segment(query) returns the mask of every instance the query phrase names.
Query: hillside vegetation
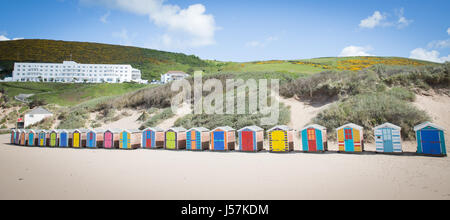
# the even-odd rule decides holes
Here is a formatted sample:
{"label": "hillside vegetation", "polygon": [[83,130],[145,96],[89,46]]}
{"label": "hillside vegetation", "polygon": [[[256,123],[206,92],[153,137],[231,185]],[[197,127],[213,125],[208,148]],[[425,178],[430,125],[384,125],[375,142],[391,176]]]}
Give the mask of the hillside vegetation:
{"label": "hillside vegetation", "polygon": [[390,122],[402,126],[402,137],[408,140],[414,138],[413,126],[432,119],[426,113],[419,110],[411,103],[415,100],[415,94],[427,90],[434,90],[439,93],[450,95],[450,62],[440,65],[436,65],[416,67],[391,67],[383,65],[378,65],[359,71],[327,71],[315,75],[294,80],[281,86],[280,95],[287,97],[294,97],[314,103],[325,99],[334,99],[339,101],[321,112],[312,122],[326,126],[329,130],[330,139],[335,139],[334,129],[348,123],[355,123],[363,126],[367,132],[363,133],[368,141],[373,139],[372,129],[376,126],[386,122]]}
{"label": "hillside vegetation", "polygon": [[72,60],[80,63],[119,64],[130,64],[135,68],[141,69],[142,73],[143,79],[159,79],[161,74],[171,70],[181,70],[191,73],[197,69],[208,68],[211,64],[192,55],[188,55],[134,47],[81,42],[74,42],[47,40],[17,40],[13,41],[0,41],[0,67],[4,67],[3,75],[12,72],[14,62],[43,62],[60,63],[65,60],[69,60],[72,54]]}

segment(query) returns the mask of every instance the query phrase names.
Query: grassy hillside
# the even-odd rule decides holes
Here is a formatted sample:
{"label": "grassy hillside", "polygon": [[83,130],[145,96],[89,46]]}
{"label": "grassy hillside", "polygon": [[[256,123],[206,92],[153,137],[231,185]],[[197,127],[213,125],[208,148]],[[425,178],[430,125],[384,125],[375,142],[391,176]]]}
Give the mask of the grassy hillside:
{"label": "grassy hillside", "polygon": [[142,71],[144,79],[151,79],[160,78],[160,74],[170,70],[180,70],[188,72],[192,72],[197,69],[201,69],[209,67],[209,63],[202,60],[195,56],[178,53],[173,53],[141,48],[93,43],[60,41],[48,40],[18,40],[14,41],[0,41],[0,67],[4,69],[2,72],[3,76],[12,72],[14,62],[52,62],[59,63],[70,58],[72,54],[72,60],[81,63],[118,64],[131,64],[134,68],[138,68]]}
{"label": "grassy hillside", "polygon": [[326,58],[320,58],[297,60],[283,60],[261,61],[242,63],[222,63],[222,69],[226,71],[244,72],[267,71],[292,73],[313,74],[328,70],[345,71],[343,70],[357,71],[377,65],[381,64],[387,66],[404,66],[417,67],[427,65],[438,65],[435,63],[405,58],[393,57],[330,57]]}
{"label": "grassy hillside", "polygon": [[50,83],[40,83],[30,82],[26,83],[18,82],[14,82],[10,83],[0,83],[0,90],[4,91],[9,98],[9,100],[14,100],[14,96],[21,94],[34,94],[36,95],[29,99],[42,100],[46,103],[51,104],[55,104],[63,106],[75,105],[84,102],[94,99],[107,96],[116,96],[148,87],[153,87],[150,85],[145,85],[128,83],[118,84],[72,84]]}

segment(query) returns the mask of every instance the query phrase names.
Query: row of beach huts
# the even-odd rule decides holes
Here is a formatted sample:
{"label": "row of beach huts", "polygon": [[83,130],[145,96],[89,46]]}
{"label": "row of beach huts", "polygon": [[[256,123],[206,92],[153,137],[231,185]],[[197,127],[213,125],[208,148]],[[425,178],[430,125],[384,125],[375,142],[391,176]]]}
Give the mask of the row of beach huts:
{"label": "row of beach huts", "polygon": [[[238,130],[236,135],[236,130],[230,127],[221,127],[211,130],[201,127],[187,130],[181,127],[175,127],[165,130],[158,128],[148,128],[144,130],[108,129],[109,130],[95,129],[53,130],[22,130],[12,129],[11,134],[11,144],[26,146],[51,147],[92,148],[117,149],[135,149],[139,148],[150,149],[164,148],[170,150],[192,150],[231,151],[236,150],[246,152],[257,152],[264,149],[264,129],[256,126],[250,126]],[[447,156],[444,135],[444,128],[427,122],[415,127],[417,142],[417,154]],[[402,153],[401,127],[388,123],[374,128],[374,132],[377,152],[386,153]],[[336,129],[339,148],[339,152],[364,152],[363,127],[350,123]],[[306,152],[328,152],[327,129],[319,125],[310,125],[300,130],[302,150]],[[294,150],[294,129],[284,125],[275,127],[267,131],[269,152],[289,152]]]}

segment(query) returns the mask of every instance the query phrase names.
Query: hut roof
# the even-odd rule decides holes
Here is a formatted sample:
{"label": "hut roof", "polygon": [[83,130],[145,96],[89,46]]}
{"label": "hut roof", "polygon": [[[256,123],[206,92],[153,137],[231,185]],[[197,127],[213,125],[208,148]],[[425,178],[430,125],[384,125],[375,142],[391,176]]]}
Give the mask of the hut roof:
{"label": "hut roof", "polygon": [[303,130],[307,129],[312,128],[320,130],[326,130],[327,128],[323,126],[316,124],[313,124],[309,125],[303,128],[302,130]]}
{"label": "hut roof", "polygon": [[421,130],[429,126],[443,131],[446,130],[443,127],[436,125],[430,122],[427,122],[423,123],[414,127],[415,132],[416,131]]}
{"label": "hut roof", "polygon": [[194,127],[196,128],[192,128],[187,131],[189,131],[196,130],[194,131],[205,132],[209,132],[210,130],[206,128],[202,127]]}
{"label": "hut roof", "polygon": [[69,133],[69,131],[64,129],[60,129],[59,128],[58,133]]}
{"label": "hut roof", "polygon": [[225,126],[221,127],[218,127],[212,130],[214,131],[218,130],[229,131],[235,131],[235,129],[229,126]]}
{"label": "hut roof", "polygon": [[144,131],[148,131],[149,130],[157,132],[164,132],[164,130],[158,127],[150,127],[145,129],[144,130]]}
{"label": "hut roof", "polygon": [[401,130],[402,128],[398,126],[391,123],[385,123],[376,127],[374,127],[374,130],[377,130],[383,128],[392,128],[397,130]]}
{"label": "hut roof", "polygon": [[246,129],[248,129],[254,131],[263,131],[265,130],[257,126],[248,126],[243,128],[239,130],[238,131],[240,132]]}
{"label": "hut roof", "polygon": [[173,127],[168,129],[165,131],[169,131],[182,132],[186,132],[187,130],[185,128],[181,127]]}
{"label": "hut roof", "polygon": [[38,130],[35,132],[39,133],[43,133],[41,132],[48,133],[48,131],[46,130],[40,129],[42,130]]}
{"label": "hut roof", "polygon": [[354,123],[351,123],[344,125],[336,129],[337,130],[339,130],[343,128],[349,127],[360,130],[363,130],[363,127],[355,124]]}
{"label": "hut roof", "polygon": [[272,131],[277,130],[292,131],[293,129],[288,126],[284,125],[280,125],[276,126],[268,130],[269,132]]}

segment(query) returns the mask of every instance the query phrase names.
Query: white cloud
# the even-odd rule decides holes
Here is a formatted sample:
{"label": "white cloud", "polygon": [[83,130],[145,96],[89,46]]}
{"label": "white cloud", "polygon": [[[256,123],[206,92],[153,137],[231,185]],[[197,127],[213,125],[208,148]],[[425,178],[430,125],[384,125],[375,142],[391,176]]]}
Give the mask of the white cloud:
{"label": "white cloud", "polygon": [[[109,8],[122,10],[136,14],[148,16],[151,21],[158,26],[166,29],[168,31],[161,37],[173,39],[170,42],[179,42],[186,47],[195,47],[211,45],[215,43],[214,37],[215,33],[218,28],[215,23],[214,15],[206,14],[206,9],[204,5],[200,4],[191,5],[184,9],[181,8],[177,5],[166,4],[164,0],[80,0],[80,3],[101,5]],[[166,44],[171,44],[167,40]]]}
{"label": "white cloud", "polygon": [[390,20],[391,14],[378,11],[375,11],[372,15],[367,18],[360,21],[359,27],[362,28],[372,29],[376,27],[392,27],[403,28],[409,26],[413,21],[414,20],[407,19],[404,15],[404,8],[402,8],[394,11],[397,18],[397,20],[391,19]]}
{"label": "white cloud", "polygon": [[433,41],[428,44],[428,48],[442,49],[446,48],[450,48],[450,39],[445,39],[447,40],[441,40]]}
{"label": "white cloud", "polygon": [[404,8],[402,8],[396,12],[397,16],[398,16],[397,27],[400,28],[406,27],[410,25],[413,21],[414,20],[408,20],[404,15]]}
{"label": "white cloud", "polygon": [[377,26],[378,26],[382,25],[384,20],[386,20],[386,15],[381,14],[381,12],[377,11],[375,11],[373,15],[365,19],[360,21],[359,27],[364,28],[370,28],[368,29],[374,28]]}
{"label": "white cloud", "polygon": [[423,60],[440,63],[443,63],[447,61],[450,61],[450,55],[449,55],[445,57],[440,57],[440,53],[439,52],[435,50],[431,50],[431,51],[421,48],[416,48],[410,52],[410,58],[415,59]]}
{"label": "white cloud", "polygon": [[271,36],[267,38],[263,41],[253,41],[247,42],[245,46],[248,47],[265,47],[271,43],[278,40],[278,37],[272,36]]}
{"label": "white cloud", "polygon": [[10,39],[4,35],[0,35],[0,41],[4,41],[17,40],[21,40],[25,38],[16,38]]}
{"label": "white cloud", "polygon": [[108,24],[108,19],[111,14],[109,10],[105,15],[101,16],[100,20],[101,22],[106,24],[107,22]]}
{"label": "white cloud", "polygon": [[375,56],[367,52],[373,50],[373,48],[369,46],[364,47],[354,46],[347,46],[349,47],[345,47],[341,52],[339,56],[342,57],[359,56]]}
{"label": "white cloud", "polygon": [[448,28],[447,31],[448,35],[450,35],[450,28]]}
{"label": "white cloud", "polygon": [[0,41],[9,41],[10,39],[3,35],[0,35]]}

